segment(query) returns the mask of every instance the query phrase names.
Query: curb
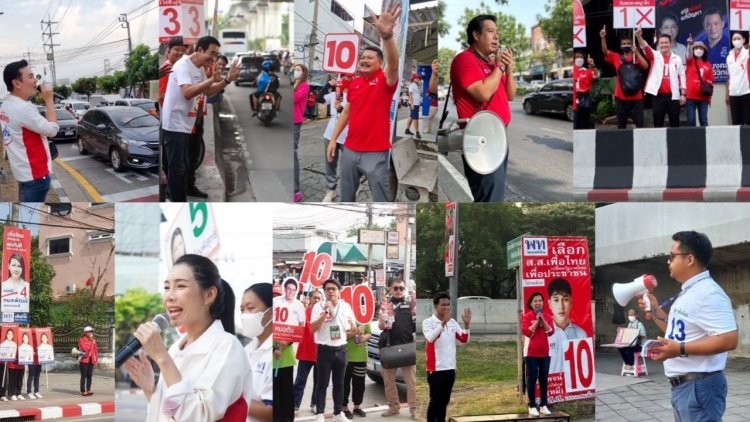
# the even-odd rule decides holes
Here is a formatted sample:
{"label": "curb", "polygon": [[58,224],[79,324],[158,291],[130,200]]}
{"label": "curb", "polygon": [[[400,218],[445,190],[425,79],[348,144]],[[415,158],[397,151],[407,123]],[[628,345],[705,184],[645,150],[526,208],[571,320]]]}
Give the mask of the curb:
{"label": "curb", "polygon": [[36,408],[24,408],[12,410],[0,410],[0,419],[11,418],[15,418],[32,417],[36,420],[41,420],[63,418],[85,416],[115,412],[115,403],[112,401],[109,402],[95,403],[85,403],[74,405],[53,406]]}
{"label": "curb", "polygon": [[207,114],[204,119],[204,128],[203,133],[205,148],[205,153],[203,161],[196,171],[196,182],[201,190],[208,193],[209,197],[201,201],[212,202],[226,202],[226,191],[223,178],[219,167],[221,158],[216,155],[216,139],[217,135],[215,127],[215,121],[218,120],[218,113],[213,104],[206,104]]}

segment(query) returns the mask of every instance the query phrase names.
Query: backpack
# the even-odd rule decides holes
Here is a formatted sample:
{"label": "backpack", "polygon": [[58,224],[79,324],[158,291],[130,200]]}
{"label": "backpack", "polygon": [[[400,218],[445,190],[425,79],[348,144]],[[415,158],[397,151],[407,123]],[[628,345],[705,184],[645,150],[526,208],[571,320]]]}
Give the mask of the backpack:
{"label": "backpack", "polygon": [[634,95],[642,90],[644,83],[644,74],[640,68],[632,61],[627,61],[626,57],[620,55],[622,63],[618,71],[618,77],[622,92],[626,95]]}

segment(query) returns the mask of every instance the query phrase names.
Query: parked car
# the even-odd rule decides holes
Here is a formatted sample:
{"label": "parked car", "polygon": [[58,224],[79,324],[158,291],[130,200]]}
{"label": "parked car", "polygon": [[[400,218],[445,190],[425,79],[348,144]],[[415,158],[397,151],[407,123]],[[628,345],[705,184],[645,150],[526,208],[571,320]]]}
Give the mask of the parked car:
{"label": "parked car", "polygon": [[63,108],[73,113],[76,117],[80,119],[86,112],[90,108],[90,104],[86,102],[71,100],[64,100],[59,103],[63,105]]}
{"label": "parked car", "polygon": [[[58,134],[49,139],[54,142],[69,141],[75,141],[77,137],[78,120],[76,116],[64,109],[57,109],[56,107],[55,112],[59,129]],[[46,117],[46,107],[38,106],[41,115]]]}
{"label": "parked car", "polygon": [[155,117],[140,108],[131,106],[111,106],[109,107],[100,107],[90,110],[84,115],[79,124],[78,149],[80,154],[84,155],[90,152],[108,159],[115,171],[123,171],[128,167],[142,169],[148,169],[158,166],[158,158],[159,144],[158,140],[159,122]]}
{"label": "parked car", "polygon": [[147,112],[156,117],[158,116],[156,109],[156,102],[152,100],[148,99],[139,99],[129,98],[127,99],[120,99],[115,101],[113,105],[116,106],[134,106],[142,109]]}
{"label": "parked car", "polygon": [[533,89],[531,84],[528,82],[524,80],[516,80],[516,83],[517,87],[523,88],[529,90]]}
{"label": "parked car", "polygon": [[545,85],[545,82],[542,80],[534,80],[530,82],[530,85],[531,89],[537,90]]}
{"label": "parked car", "polygon": [[543,112],[563,114],[568,120],[573,121],[573,79],[561,79],[550,82],[537,91],[529,94],[524,97],[523,104],[524,109],[527,114],[533,114]]}
{"label": "parked car", "polygon": [[235,81],[235,85],[239,86],[244,83],[248,83],[253,86],[257,86],[257,80],[262,70],[262,63],[266,60],[270,60],[273,62],[272,69],[277,73],[281,67],[279,60],[276,56],[266,55],[262,56],[243,56],[240,60],[240,65],[239,67],[240,71],[238,77]]}

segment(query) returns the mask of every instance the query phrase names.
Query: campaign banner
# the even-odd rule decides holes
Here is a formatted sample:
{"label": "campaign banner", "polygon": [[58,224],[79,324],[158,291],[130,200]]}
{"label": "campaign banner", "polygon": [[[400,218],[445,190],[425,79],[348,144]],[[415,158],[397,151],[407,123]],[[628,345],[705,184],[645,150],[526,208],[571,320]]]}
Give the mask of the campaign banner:
{"label": "campaign banner", "polygon": [[584,10],[580,0],[574,0],[573,5],[573,48],[584,48],[587,46],[586,31],[586,22]]}
{"label": "campaign banner", "polygon": [[551,360],[550,364],[548,388],[548,402],[552,404],[565,401],[592,399],[595,394],[593,327],[591,303],[591,286],[589,258],[587,239],[579,236],[567,237],[549,236],[523,236],[521,240],[521,268],[524,307],[533,293],[540,293],[544,299],[544,312],[551,312],[554,323],[554,332],[549,338]]}
{"label": "campaign banner", "polygon": [[0,339],[3,339],[0,343],[0,362],[15,362],[17,359],[18,344],[17,343],[19,326],[12,324],[3,324],[0,330]]}
{"label": "campaign banner", "polygon": [[205,19],[205,15],[204,0],[159,0],[159,43],[168,43],[172,36],[183,36],[185,44],[195,44],[199,38],[205,35],[204,25]]}
{"label": "campaign banner", "polygon": [[4,228],[3,242],[2,271],[3,280],[1,285],[2,297],[1,307],[3,323],[27,324],[29,320],[29,315],[31,268],[30,256],[31,246],[31,232],[25,229],[8,226]]}
{"label": "campaign banner", "polygon": [[445,273],[446,277],[451,277],[454,275],[455,267],[455,234],[456,230],[455,223],[455,215],[457,204],[456,202],[447,202],[445,205],[445,251],[444,255],[445,269]]}
{"label": "campaign banner", "polygon": [[50,327],[40,327],[36,328],[33,328],[34,336],[33,335],[34,345],[37,351],[39,364],[49,364],[55,362],[54,353],[52,332]]}
{"label": "campaign banner", "polygon": [[295,342],[300,342],[303,338],[306,322],[305,308],[301,301],[297,299],[297,294],[300,290],[300,282],[294,278],[290,277],[283,280],[281,284],[282,291],[282,295],[273,299],[273,318],[274,341]]}
{"label": "campaign banner", "polygon": [[163,252],[160,256],[165,257],[165,263],[168,272],[179,257],[185,254],[197,254],[212,259],[218,252],[220,248],[220,241],[214,213],[211,205],[203,202],[183,204],[174,219],[163,241]]}
{"label": "campaign banner", "polygon": [[750,0],[730,0],[730,31],[746,31],[750,30]]}
{"label": "campaign banner", "polygon": [[656,0],[613,0],[613,28],[617,29],[636,28],[655,28],[656,23],[655,12]]}
{"label": "campaign banner", "polygon": [[33,334],[32,329],[28,327],[24,328],[23,327],[18,329],[18,334],[20,341],[18,348],[18,363],[22,365],[30,365],[34,363],[34,349],[32,341]]}

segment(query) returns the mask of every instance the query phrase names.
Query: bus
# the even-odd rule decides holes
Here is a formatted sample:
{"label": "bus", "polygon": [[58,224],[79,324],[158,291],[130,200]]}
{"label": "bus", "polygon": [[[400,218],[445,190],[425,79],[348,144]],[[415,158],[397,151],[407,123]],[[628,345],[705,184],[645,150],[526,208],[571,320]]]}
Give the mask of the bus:
{"label": "bus", "polygon": [[219,40],[221,44],[221,53],[227,56],[230,61],[235,54],[248,51],[248,43],[246,31],[243,29],[222,29],[219,34]]}

